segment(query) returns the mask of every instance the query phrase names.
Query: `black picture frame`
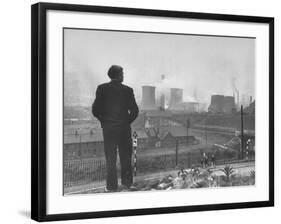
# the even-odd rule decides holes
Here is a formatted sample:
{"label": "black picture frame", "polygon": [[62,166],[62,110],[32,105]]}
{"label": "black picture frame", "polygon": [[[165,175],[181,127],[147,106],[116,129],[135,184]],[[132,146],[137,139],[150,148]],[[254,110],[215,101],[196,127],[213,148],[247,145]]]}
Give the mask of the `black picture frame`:
{"label": "black picture frame", "polygon": [[[32,4],[31,19],[31,39],[32,43],[31,48],[31,97],[32,95],[31,116],[32,137],[31,142],[31,178],[31,218],[38,221],[70,220],[79,219],[108,217],[125,216],[155,214],[215,210],[262,207],[274,206],[274,18],[270,17],[264,17],[201,13],[177,11],[171,11],[144,9],[95,6],[67,4],[43,3]],[[50,215],[46,214],[46,150],[47,105],[46,104],[46,42],[46,14],[48,10],[57,10],[81,12],[108,13],[114,14],[167,17],[174,18],[185,18],[241,22],[249,22],[267,24],[269,25],[269,104],[269,186],[269,201],[263,201],[206,205],[167,207],[125,210],[60,214],[54,214]]]}

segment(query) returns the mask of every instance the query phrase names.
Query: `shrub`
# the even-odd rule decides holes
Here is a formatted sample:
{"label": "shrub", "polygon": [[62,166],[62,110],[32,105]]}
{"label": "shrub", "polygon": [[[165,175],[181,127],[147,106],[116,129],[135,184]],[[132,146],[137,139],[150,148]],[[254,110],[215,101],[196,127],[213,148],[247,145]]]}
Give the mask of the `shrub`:
{"label": "shrub", "polygon": [[232,175],[235,171],[234,171],[233,167],[232,167],[228,165],[226,166],[222,169],[219,169],[225,174],[226,178],[226,182],[230,182],[230,179]]}

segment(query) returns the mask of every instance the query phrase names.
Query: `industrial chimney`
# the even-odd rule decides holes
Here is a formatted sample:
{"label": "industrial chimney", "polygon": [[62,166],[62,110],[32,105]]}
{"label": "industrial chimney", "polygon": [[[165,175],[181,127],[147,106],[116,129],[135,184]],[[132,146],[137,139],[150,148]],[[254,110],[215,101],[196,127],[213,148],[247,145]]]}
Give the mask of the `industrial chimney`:
{"label": "industrial chimney", "polygon": [[171,88],[170,91],[171,95],[170,96],[170,100],[169,109],[176,109],[179,105],[179,104],[183,102],[183,89],[177,88]]}
{"label": "industrial chimney", "polygon": [[155,96],[155,86],[142,86],[142,96],[141,109],[146,110],[154,110],[156,109]]}

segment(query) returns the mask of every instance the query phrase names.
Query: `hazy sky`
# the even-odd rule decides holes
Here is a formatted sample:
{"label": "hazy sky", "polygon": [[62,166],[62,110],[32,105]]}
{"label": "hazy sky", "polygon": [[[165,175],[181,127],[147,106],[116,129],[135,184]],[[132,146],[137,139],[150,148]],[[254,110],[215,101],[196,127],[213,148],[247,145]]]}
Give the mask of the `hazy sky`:
{"label": "hazy sky", "polygon": [[[160,34],[106,31],[65,29],[64,34],[64,56],[65,73],[64,75],[66,95],[69,93],[87,96],[93,100],[97,85],[109,81],[107,74],[108,68],[113,64],[121,65],[124,69],[124,75],[125,79],[124,83],[134,88],[135,93],[137,100],[141,100],[141,86],[145,84],[154,85],[158,87],[157,91],[162,88],[177,87],[184,88],[184,98],[187,100],[192,97],[195,90],[199,100],[209,104],[211,94],[215,93],[220,94],[229,95],[233,95],[233,81],[240,92],[240,97],[244,94],[248,96],[254,96],[255,86],[255,40],[244,38],[217,37],[186,35]],[[166,78],[165,82],[161,84],[161,75],[164,74]],[[76,83],[75,88],[72,83]]]}

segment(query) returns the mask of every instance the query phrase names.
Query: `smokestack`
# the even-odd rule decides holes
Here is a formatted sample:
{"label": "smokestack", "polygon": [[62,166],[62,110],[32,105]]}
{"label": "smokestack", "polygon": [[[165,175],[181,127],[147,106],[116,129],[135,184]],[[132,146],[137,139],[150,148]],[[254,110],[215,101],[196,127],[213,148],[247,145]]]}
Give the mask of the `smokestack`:
{"label": "smokestack", "polygon": [[239,91],[237,89],[237,108],[240,108],[239,95]]}
{"label": "smokestack", "polygon": [[252,96],[250,96],[250,100],[249,104],[253,103],[252,102]]}
{"label": "smokestack", "polygon": [[155,96],[155,86],[142,86],[142,97],[141,108],[144,110],[154,110],[156,109]]}
{"label": "smokestack", "polygon": [[198,101],[197,100],[197,90],[198,89],[194,88],[193,95],[194,100]]}
{"label": "smokestack", "polygon": [[239,90],[237,88],[235,82],[236,84],[236,78],[234,77],[232,77],[231,81],[233,92],[233,96],[235,92],[236,94],[236,96],[237,110],[241,109],[238,107],[240,107],[239,96]]}
{"label": "smokestack", "polygon": [[169,107],[170,109],[174,109],[178,107],[176,106],[180,106],[178,105],[183,102],[183,89],[177,88],[171,88],[170,91],[171,95],[170,96],[170,103]]}

